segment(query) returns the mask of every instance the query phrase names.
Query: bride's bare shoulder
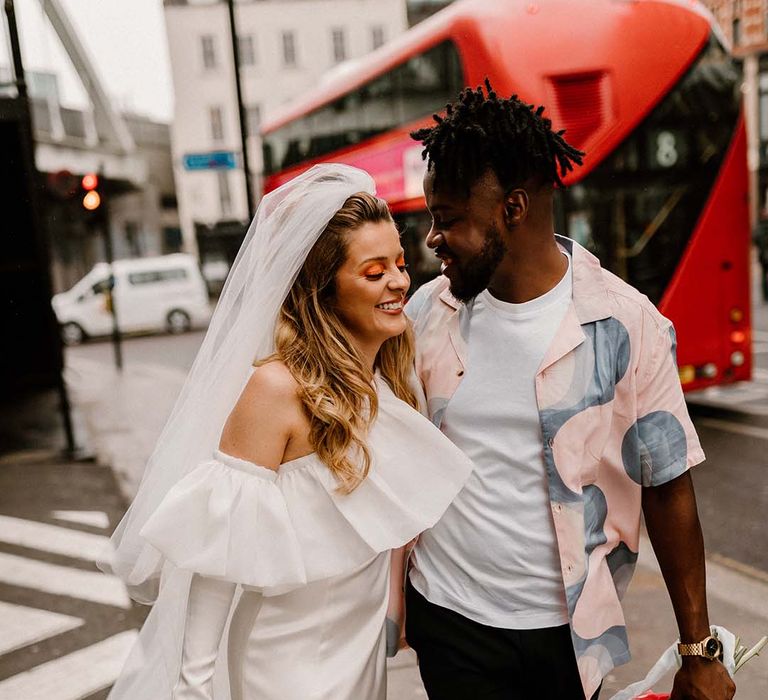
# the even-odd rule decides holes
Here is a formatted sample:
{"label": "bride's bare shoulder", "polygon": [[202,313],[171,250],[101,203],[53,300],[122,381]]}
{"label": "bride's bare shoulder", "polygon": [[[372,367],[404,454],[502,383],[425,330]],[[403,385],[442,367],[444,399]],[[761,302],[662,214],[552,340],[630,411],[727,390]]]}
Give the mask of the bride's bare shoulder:
{"label": "bride's bare shoulder", "polygon": [[264,466],[275,469],[279,466],[287,444],[302,413],[302,408],[298,393],[298,383],[284,364],[277,359],[255,368],[228,418],[221,436],[220,449],[227,454]]}
{"label": "bride's bare shoulder", "polygon": [[275,398],[289,399],[298,397],[299,384],[281,360],[275,359],[255,367],[245,388],[243,393],[267,394]]}

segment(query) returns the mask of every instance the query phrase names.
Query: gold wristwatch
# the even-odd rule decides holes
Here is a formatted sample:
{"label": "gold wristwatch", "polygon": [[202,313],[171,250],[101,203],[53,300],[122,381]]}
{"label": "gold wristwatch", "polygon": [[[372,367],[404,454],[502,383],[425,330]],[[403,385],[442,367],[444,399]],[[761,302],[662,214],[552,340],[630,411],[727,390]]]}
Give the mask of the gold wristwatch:
{"label": "gold wristwatch", "polygon": [[714,636],[710,636],[697,643],[692,643],[688,644],[682,643],[678,643],[678,651],[681,656],[699,656],[707,659],[711,661],[716,660],[721,660],[723,651],[722,643]]}

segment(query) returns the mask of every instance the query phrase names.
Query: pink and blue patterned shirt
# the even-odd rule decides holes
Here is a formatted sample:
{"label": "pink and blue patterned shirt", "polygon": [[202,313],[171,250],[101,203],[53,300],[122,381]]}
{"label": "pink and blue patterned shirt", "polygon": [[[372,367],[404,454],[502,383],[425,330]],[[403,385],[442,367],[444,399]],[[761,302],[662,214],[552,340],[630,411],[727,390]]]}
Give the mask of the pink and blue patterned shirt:
{"label": "pink and blue patterned shirt", "polygon": [[[621,602],[634,570],[639,546],[642,487],[657,486],[675,478],[705,458],[686,408],[675,361],[675,333],[672,325],[642,294],[600,266],[599,260],[574,241],[557,235],[558,244],[572,255],[574,297],[534,379],[542,437],[542,450],[576,657],[586,697],[591,697],[609,670],[631,658]],[[439,428],[445,409],[462,380],[466,364],[472,303],[463,304],[450,295],[448,280],[441,276],[417,290],[405,309],[413,322],[417,347],[416,370],[425,391],[429,417]]]}

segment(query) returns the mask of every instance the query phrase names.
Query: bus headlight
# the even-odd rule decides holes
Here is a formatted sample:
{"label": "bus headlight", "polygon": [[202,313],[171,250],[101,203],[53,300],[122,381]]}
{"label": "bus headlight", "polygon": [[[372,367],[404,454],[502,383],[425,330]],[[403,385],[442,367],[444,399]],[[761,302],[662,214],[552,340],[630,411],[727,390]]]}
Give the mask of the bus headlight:
{"label": "bus headlight", "polygon": [[713,363],[708,363],[700,367],[699,373],[703,378],[711,379],[717,376],[718,372],[717,366]]}
{"label": "bus headlight", "polygon": [[745,362],[745,358],[744,354],[740,351],[736,351],[731,354],[730,359],[731,365],[735,367],[741,367]]}

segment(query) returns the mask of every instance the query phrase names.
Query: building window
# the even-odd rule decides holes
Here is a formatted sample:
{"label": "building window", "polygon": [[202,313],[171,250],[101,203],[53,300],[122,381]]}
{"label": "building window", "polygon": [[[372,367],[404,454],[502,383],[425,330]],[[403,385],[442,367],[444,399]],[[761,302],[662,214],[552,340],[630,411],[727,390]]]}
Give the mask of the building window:
{"label": "building window", "polygon": [[254,36],[244,36],[239,38],[239,58],[241,66],[252,66],[256,65],[256,50]]}
{"label": "building window", "polygon": [[332,38],[333,58],[334,62],[338,63],[346,60],[347,56],[345,34],[344,29],[340,28],[332,28]]}
{"label": "building window", "polygon": [[261,109],[260,105],[251,105],[247,107],[247,128],[248,136],[255,137],[259,136],[259,132],[261,120]]}
{"label": "building window", "polygon": [[125,239],[128,252],[131,257],[142,257],[142,249],[139,231],[139,227],[136,222],[128,221],[125,224]]}
{"label": "building window", "polygon": [[212,107],[210,110],[210,120],[211,138],[215,141],[221,141],[224,137],[223,118],[222,109],[219,107]]}
{"label": "building window", "polygon": [[205,35],[201,37],[203,67],[208,70],[216,68],[216,61],[215,38],[213,35]]}
{"label": "building window", "polygon": [[[759,109],[759,136],[762,148],[765,149],[768,144],[768,65],[765,71],[760,73],[758,79]],[[765,156],[763,156],[760,161],[765,162]],[[764,67],[761,64],[761,69]]]}
{"label": "building window", "polygon": [[371,32],[371,44],[373,50],[377,49],[385,43],[384,27],[379,25],[372,27]]}
{"label": "building window", "polygon": [[229,180],[228,171],[224,170],[218,170],[216,171],[218,182],[220,209],[222,218],[230,217],[232,205],[231,198],[231,193],[229,185]]}
{"label": "building window", "polygon": [[296,52],[295,33],[292,31],[283,31],[282,36],[283,65],[291,67],[296,65]]}
{"label": "building window", "polygon": [[732,22],[732,42],[734,47],[735,47],[741,44],[741,23],[740,18],[734,18]]}

